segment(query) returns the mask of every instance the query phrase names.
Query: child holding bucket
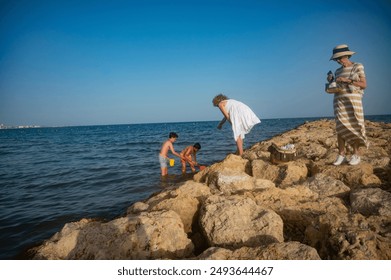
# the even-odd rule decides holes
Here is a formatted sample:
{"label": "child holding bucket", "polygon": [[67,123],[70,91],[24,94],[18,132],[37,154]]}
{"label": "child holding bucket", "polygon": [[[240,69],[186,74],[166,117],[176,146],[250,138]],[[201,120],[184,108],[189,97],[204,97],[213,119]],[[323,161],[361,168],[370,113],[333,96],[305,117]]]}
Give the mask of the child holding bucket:
{"label": "child holding bucket", "polygon": [[168,173],[168,167],[167,165],[169,161],[171,166],[175,165],[174,164],[174,160],[167,157],[168,151],[170,150],[172,154],[181,158],[182,159],[181,155],[179,154],[174,150],[173,143],[177,140],[178,136],[175,132],[170,132],[169,137],[169,139],[165,141],[162,145],[161,150],[159,154],[159,159],[161,170],[161,175],[165,177]]}
{"label": "child holding bucket", "polygon": [[192,146],[187,146],[180,154],[182,158],[181,157],[182,169],[182,173],[186,173],[186,163],[189,163],[190,169],[191,167],[192,172],[195,172],[195,166],[199,166],[198,165],[196,158],[196,153],[201,149],[201,145],[198,143],[196,143]]}

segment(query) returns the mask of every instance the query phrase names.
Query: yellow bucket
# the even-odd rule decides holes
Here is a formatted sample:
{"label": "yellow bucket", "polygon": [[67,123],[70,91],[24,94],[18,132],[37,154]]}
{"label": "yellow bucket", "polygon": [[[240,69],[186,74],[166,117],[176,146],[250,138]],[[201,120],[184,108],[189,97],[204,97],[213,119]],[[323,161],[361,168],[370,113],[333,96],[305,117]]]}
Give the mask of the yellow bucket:
{"label": "yellow bucket", "polygon": [[175,162],[175,159],[169,159],[169,164],[171,167],[174,166]]}

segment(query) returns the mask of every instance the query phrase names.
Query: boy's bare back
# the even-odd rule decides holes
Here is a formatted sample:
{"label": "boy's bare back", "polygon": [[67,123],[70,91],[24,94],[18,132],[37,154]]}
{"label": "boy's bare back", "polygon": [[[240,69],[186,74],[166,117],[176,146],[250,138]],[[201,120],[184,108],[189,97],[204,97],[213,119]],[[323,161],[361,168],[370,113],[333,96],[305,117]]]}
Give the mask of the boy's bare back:
{"label": "boy's bare back", "polygon": [[162,145],[160,153],[163,157],[167,157],[168,152],[169,150],[173,151],[173,145],[171,141],[170,140],[166,140],[168,141],[165,141]]}

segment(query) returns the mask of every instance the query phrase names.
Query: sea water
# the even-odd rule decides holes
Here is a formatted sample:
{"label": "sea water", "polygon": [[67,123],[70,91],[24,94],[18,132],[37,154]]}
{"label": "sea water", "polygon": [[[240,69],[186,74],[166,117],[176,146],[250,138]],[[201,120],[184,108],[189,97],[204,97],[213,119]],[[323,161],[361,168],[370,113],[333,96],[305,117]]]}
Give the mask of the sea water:
{"label": "sea water", "polygon": [[[191,179],[191,175],[182,176],[180,160],[172,155],[176,160],[174,167],[169,167],[169,176],[165,179],[161,179],[158,155],[162,142],[168,139],[169,132],[174,131],[180,136],[173,146],[178,153],[187,146],[199,142],[202,148],[197,154],[197,161],[204,166],[223,160],[228,154],[237,151],[230,126],[227,122],[221,131],[217,129],[218,121],[200,122],[116,125],[18,129],[4,129],[0,131],[0,259],[10,259],[23,258],[26,249],[40,243],[58,231],[68,222],[78,221],[82,218],[95,218],[109,220],[123,215],[132,203],[148,198],[152,194],[177,183]],[[297,118],[263,120],[245,138],[245,148],[302,124],[320,118]],[[366,117],[371,120],[391,122],[391,115]]]}

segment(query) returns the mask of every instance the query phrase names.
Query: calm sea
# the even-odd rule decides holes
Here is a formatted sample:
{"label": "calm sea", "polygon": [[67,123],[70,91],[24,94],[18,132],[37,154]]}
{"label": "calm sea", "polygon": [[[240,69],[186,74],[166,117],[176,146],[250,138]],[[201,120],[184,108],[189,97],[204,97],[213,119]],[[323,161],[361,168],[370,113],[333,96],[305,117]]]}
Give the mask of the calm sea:
{"label": "calm sea", "polygon": [[[132,203],[148,198],[152,193],[162,190],[166,187],[191,178],[191,176],[182,176],[178,158],[174,167],[169,168],[169,177],[163,181],[160,176],[160,168],[157,156],[162,142],[166,140],[170,131],[178,132],[179,137],[174,146],[178,152],[187,146],[199,142],[202,147],[198,154],[198,161],[202,164],[209,165],[222,160],[230,153],[235,152],[236,148],[229,123],[221,130],[216,129],[218,121],[205,122],[168,123],[47,128],[15,129],[0,130],[0,259],[14,259],[22,257],[24,251],[50,237],[62,228],[65,223],[79,220],[84,217],[106,219],[111,219],[123,215]],[[291,129],[303,123],[318,118],[297,118],[263,120],[261,124],[257,125],[245,139],[245,147],[249,147],[256,143]],[[385,116],[371,116],[366,118],[376,121],[391,122],[391,115]]]}

